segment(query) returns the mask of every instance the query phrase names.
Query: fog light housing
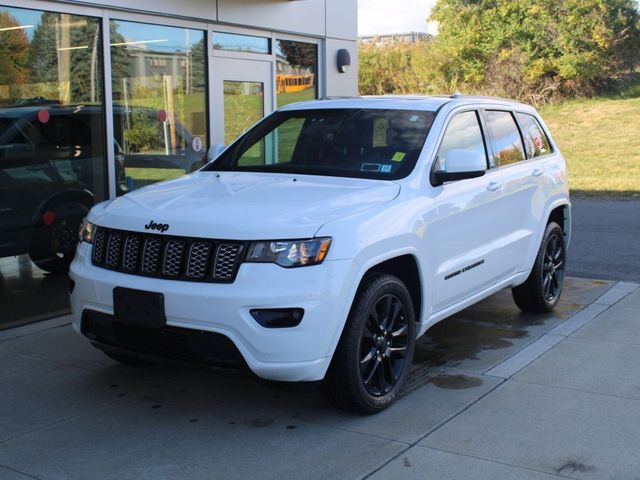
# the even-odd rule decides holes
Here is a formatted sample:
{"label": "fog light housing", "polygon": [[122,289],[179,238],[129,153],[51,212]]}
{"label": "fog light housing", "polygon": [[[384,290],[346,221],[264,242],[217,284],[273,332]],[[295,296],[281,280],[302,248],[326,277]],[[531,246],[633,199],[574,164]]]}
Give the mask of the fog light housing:
{"label": "fog light housing", "polygon": [[283,308],[279,309],[251,309],[250,313],[255,320],[262,326],[266,328],[287,328],[294,327],[300,324],[304,314],[304,310],[301,308]]}

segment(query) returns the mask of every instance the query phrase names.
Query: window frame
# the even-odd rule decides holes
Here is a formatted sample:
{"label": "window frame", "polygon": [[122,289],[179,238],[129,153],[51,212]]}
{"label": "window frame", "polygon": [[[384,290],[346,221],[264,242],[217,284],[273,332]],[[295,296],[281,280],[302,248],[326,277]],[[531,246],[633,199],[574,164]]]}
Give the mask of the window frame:
{"label": "window frame", "polygon": [[[492,152],[490,159],[491,169],[497,170],[521,164],[523,163],[539,157],[530,157],[529,159],[521,127],[517,119],[516,111],[509,108],[488,107],[480,109],[480,110],[487,127],[487,134],[490,139]],[[516,162],[503,165],[496,165],[495,160],[495,155],[498,153],[495,146],[495,140],[488,127],[487,111],[505,112],[510,114],[518,132],[524,154],[524,159]]]}
{"label": "window frame", "polygon": [[481,113],[482,109],[476,106],[465,106],[464,108],[451,112],[445,121],[432,158],[429,173],[429,180],[432,187],[441,187],[451,183],[456,183],[460,180],[441,184],[436,180],[435,175],[436,160],[448,129],[452,121],[457,115],[469,112],[475,113],[482,137],[485,154],[487,172],[491,170],[492,166],[492,158],[489,154],[489,146],[490,142],[483,115]]}
{"label": "window frame", "polygon": [[[528,157],[527,160],[536,159],[540,159],[545,157],[557,153],[552,142],[549,134],[543,126],[538,117],[531,113],[525,112],[518,110],[514,110],[513,112],[521,134],[523,140],[524,142],[524,130],[518,118],[518,114],[530,116],[534,120],[545,137],[549,146],[549,152],[542,155]],[[526,151],[526,145],[525,147],[525,153]]]}

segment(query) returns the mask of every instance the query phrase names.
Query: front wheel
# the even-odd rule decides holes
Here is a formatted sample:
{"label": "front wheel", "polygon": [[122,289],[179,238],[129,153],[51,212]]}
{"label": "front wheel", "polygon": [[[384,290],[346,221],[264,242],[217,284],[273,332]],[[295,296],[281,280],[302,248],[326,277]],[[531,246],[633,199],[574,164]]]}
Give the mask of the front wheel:
{"label": "front wheel", "polygon": [[531,273],[524,283],[512,289],[512,295],[517,306],[523,311],[535,313],[546,313],[551,312],[558,302],[562,291],[565,272],[566,258],[566,249],[563,232],[560,226],[554,222],[550,222],[547,226]]}
{"label": "front wheel", "polygon": [[365,280],[358,292],[327,374],[323,382],[323,390],[328,400],[339,408],[366,413],[375,413],[392,404],[396,399],[404,383],[412,361],[415,337],[415,315],[411,298],[406,286],[396,277],[389,275],[376,275]]}
{"label": "front wheel", "polygon": [[29,253],[31,259],[37,267],[50,273],[59,274],[67,273],[70,264],[73,259],[78,241],[78,228],[83,218],[88,214],[90,206],[77,202],[58,202],[49,206],[43,216],[47,216],[49,220],[38,230],[33,247],[33,251]]}

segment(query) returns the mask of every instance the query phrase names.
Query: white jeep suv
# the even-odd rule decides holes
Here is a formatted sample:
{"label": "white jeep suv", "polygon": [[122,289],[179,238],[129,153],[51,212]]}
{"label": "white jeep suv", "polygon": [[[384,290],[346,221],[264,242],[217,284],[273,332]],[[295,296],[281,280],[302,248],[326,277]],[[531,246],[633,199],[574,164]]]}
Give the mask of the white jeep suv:
{"label": "white jeep suv", "polygon": [[534,108],[512,101],[454,95],[450,97],[381,97],[330,99],[288,105],[263,119],[198,172],[150,186],[95,206],[82,224],[80,245],[70,269],[74,328],[111,357],[123,363],[142,364],[156,356],[194,360],[208,365],[247,366],[260,378],[284,381],[322,381],[327,397],[339,406],[365,412],[375,412],[393,403],[407,376],[416,339],[439,321],[505,287],[511,287],[517,306],[529,312],[549,312],[561,295],[571,223],[566,163]]}

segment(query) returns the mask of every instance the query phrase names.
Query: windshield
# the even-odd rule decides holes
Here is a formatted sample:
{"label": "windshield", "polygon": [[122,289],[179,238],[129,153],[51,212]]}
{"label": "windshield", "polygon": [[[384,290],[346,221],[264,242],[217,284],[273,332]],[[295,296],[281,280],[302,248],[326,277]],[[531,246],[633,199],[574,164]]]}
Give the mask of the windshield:
{"label": "windshield", "polygon": [[431,111],[379,109],[313,109],[275,112],[242,136],[214,162],[203,169],[210,171],[241,171],[307,174],[394,180],[407,176],[413,169],[435,116]]}

